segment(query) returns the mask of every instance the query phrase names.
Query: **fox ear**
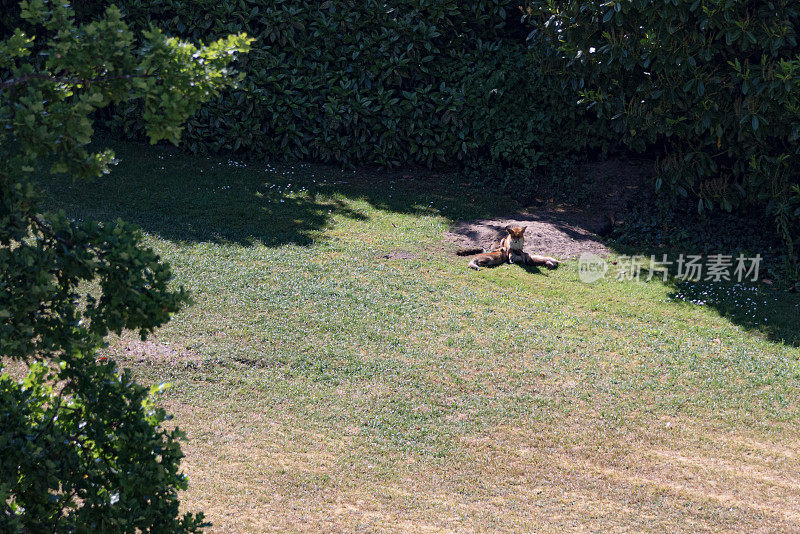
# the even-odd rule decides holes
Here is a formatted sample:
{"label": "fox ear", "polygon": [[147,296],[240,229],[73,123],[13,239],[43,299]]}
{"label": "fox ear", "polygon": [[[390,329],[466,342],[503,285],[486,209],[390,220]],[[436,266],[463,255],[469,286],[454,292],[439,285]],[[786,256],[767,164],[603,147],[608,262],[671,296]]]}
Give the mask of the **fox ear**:
{"label": "fox ear", "polygon": [[510,225],[508,225],[504,227],[504,230],[509,233],[511,232],[512,226]]}
{"label": "fox ear", "polygon": [[525,233],[527,231],[528,227],[527,225],[525,226],[520,227],[522,228],[522,232]]}

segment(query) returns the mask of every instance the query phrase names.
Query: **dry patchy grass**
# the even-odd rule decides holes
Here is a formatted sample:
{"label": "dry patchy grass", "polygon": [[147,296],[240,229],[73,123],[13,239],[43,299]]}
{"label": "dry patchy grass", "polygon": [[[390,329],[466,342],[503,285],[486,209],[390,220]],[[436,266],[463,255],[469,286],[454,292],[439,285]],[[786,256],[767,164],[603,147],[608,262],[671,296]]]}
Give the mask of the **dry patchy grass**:
{"label": "dry patchy grass", "polygon": [[442,238],[454,220],[492,218],[517,209],[509,199],[487,199],[463,189],[388,176],[383,179],[311,166],[267,168],[169,155],[155,162],[153,149],[125,146],[119,150],[122,167],[91,189],[54,180],[46,184],[55,202],[75,217],[128,218],[144,227],[149,245],[171,262],[177,281],[192,292],[195,302],[141,346],[128,337],[110,340],[108,353],[147,383],[170,381],[174,386],[161,400],[190,437],[184,446],[190,489],[182,496],[185,508],[205,511],[216,532],[324,531],[329,532],[491,532],[638,531],[791,532],[800,530],[799,422],[800,354],[791,337],[798,328],[798,297],[762,289],[714,288],[714,303],[703,288],[704,306],[682,301],[671,285],[603,282],[590,286],[577,281],[574,262],[552,272],[531,272],[509,265],[474,273]]}
{"label": "dry patchy grass", "polygon": [[667,418],[657,428],[619,432],[583,415],[564,421],[520,426],[500,425],[460,436],[454,453],[442,459],[395,452],[375,455],[368,436],[356,425],[323,432],[304,430],[304,422],[262,413],[255,407],[244,416],[213,409],[204,411],[174,402],[168,406],[190,433],[184,466],[193,483],[183,502],[188,509],[204,509],[215,522],[214,532],[314,531],[339,532],[532,532],[594,531],[791,532],[800,528],[800,473],[797,468],[798,435],[756,436],[748,432],[710,427],[687,418]]}

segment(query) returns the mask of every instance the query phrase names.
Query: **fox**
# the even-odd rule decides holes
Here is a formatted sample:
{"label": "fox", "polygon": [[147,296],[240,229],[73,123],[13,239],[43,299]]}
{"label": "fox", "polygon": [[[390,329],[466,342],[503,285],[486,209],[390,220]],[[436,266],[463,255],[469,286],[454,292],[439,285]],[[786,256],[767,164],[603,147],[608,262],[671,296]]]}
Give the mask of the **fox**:
{"label": "fox", "polygon": [[492,266],[501,264],[507,261],[513,264],[544,266],[549,269],[553,269],[557,268],[560,262],[554,258],[550,257],[529,254],[524,251],[524,236],[527,226],[522,227],[518,226],[507,226],[505,229],[508,234],[500,243],[498,247],[488,253],[479,254],[469,263],[469,267],[478,270],[483,266]]}
{"label": "fox", "polygon": [[508,261],[508,249],[503,244],[506,240],[505,238],[501,243],[501,245],[490,252],[481,253],[474,257],[469,263],[469,267],[476,270],[480,270],[480,267],[483,267],[499,265]]}

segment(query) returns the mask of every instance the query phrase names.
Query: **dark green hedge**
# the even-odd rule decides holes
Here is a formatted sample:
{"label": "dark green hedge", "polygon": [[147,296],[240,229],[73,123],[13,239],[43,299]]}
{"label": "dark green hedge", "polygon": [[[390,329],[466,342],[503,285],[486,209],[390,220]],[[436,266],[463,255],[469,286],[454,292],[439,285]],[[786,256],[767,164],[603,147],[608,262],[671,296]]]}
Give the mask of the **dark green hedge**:
{"label": "dark green hedge", "polygon": [[[117,2],[134,28],[155,24],[169,34],[206,40],[242,30],[258,39],[251,53],[238,65],[246,74],[239,91],[229,92],[201,110],[188,124],[183,139],[192,151],[239,150],[274,159],[303,159],[346,164],[411,165],[432,166],[491,156],[500,164],[533,166],[543,161],[543,156],[582,148],[564,136],[565,127],[576,132],[575,139],[588,139],[588,130],[580,109],[562,103],[576,100],[559,87],[553,91],[547,84],[559,82],[546,75],[537,56],[530,54],[526,39],[530,29],[523,24],[518,1],[403,0],[390,3],[370,0],[306,1],[255,0],[251,1],[121,0]],[[126,132],[140,132],[136,109],[119,109],[119,117]]]}
{"label": "dark green hedge", "polygon": [[[241,151],[260,157],[352,164],[447,166],[475,161],[491,171],[520,170],[524,178],[536,167],[603,141],[602,131],[577,102],[578,94],[563,71],[564,63],[552,46],[529,40],[530,29],[517,0],[399,0],[389,3],[373,0],[302,1],[266,0],[115,0],[133,29],[142,30],[153,24],[173,36],[205,41],[242,30],[257,39],[251,52],[236,66],[246,74],[238,90],[230,91],[203,107],[187,124],[182,141],[194,152]],[[142,136],[141,111],[132,104],[115,109],[114,127],[132,136]],[[73,4],[82,19],[95,18],[111,1],[74,0]],[[11,8],[16,8],[17,0],[0,0],[0,6]]]}

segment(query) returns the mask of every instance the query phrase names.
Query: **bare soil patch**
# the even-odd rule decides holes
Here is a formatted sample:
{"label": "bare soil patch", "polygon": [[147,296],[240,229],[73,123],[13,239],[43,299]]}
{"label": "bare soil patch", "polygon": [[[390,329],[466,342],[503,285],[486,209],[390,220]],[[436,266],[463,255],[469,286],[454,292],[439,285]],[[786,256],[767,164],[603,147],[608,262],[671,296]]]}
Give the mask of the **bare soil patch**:
{"label": "bare soil patch", "polygon": [[445,239],[457,245],[459,251],[475,252],[479,249],[491,250],[505,234],[504,228],[509,225],[516,226],[527,226],[525,250],[530,253],[552,255],[562,259],[574,258],[585,252],[603,255],[610,253],[603,240],[621,220],[630,202],[635,200],[649,184],[652,168],[652,162],[634,162],[608,161],[580,166],[577,171],[588,184],[591,199],[587,206],[580,207],[540,198],[524,209],[504,217],[459,222],[445,233]]}

